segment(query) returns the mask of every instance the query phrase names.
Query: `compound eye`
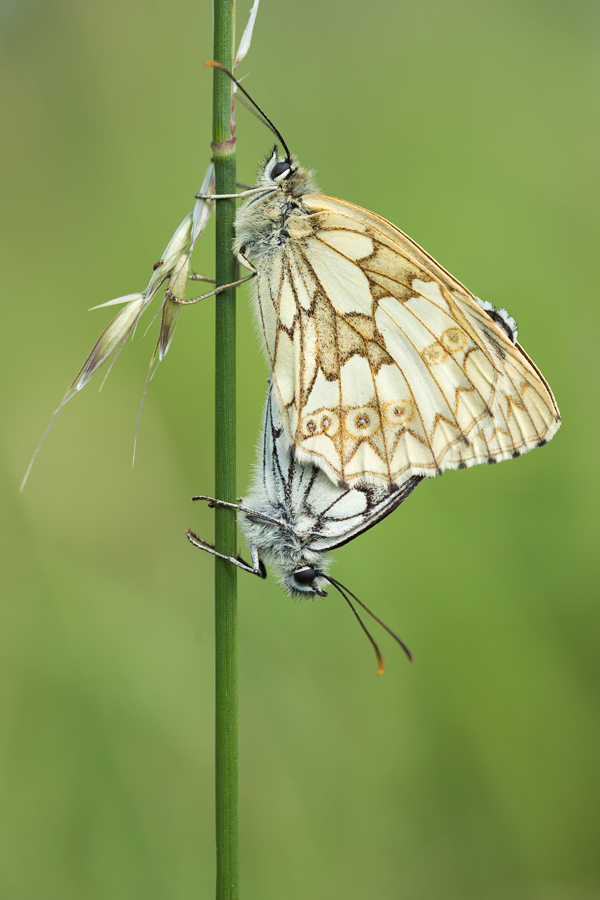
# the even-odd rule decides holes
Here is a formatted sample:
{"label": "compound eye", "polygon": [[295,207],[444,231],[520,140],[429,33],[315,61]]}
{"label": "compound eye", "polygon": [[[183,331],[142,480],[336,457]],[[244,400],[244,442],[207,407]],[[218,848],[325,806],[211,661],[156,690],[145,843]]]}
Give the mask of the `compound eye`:
{"label": "compound eye", "polygon": [[271,172],[271,176],[272,180],[275,180],[281,176],[288,173],[291,169],[290,163],[286,161],[281,161],[276,164],[273,168]]}
{"label": "compound eye", "polygon": [[317,573],[315,569],[311,567],[304,567],[293,573],[294,580],[299,584],[305,586],[311,586],[317,575]]}

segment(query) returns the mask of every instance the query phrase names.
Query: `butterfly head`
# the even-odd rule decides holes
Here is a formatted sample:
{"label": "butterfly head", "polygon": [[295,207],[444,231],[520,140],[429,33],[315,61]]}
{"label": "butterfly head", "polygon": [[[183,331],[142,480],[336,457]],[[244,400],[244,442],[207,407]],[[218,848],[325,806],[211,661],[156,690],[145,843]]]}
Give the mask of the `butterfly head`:
{"label": "butterfly head", "polygon": [[262,164],[259,170],[257,181],[257,186],[263,186],[271,188],[278,186],[286,193],[294,197],[299,197],[303,194],[317,192],[317,187],[314,182],[313,173],[299,165],[297,158],[293,155],[280,155],[276,145]]}
{"label": "butterfly head", "polygon": [[319,569],[309,565],[302,565],[287,573],[284,579],[286,588],[291,595],[302,598],[310,597],[316,595],[322,597],[326,596],[326,592],[322,589],[321,585],[323,582],[323,574]]}

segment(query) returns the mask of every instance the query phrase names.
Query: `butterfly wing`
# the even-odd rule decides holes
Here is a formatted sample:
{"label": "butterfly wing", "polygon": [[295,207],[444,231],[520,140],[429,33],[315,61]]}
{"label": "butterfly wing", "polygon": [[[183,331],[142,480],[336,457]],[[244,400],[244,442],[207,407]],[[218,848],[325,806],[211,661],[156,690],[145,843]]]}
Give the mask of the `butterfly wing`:
{"label": "butterfly wing", "polygon": [[317,463],[334,482],[349,486],[366,482],[401,485],[415,476],[437,475],[448,468],[458,468],[515,457],[551,439],[561,421],[551,390],[525,352],[481,306],[473,295],[407,236],[384,219],[348,203],[316,194],[303,196],[305,215],[289,221],[289,237],[257,278],[257,305],[286,440],[294,444],[297,460]]}
{"label": "butterfly wing", "polygon": [[423,476],[413,476],[404,482],[402,487],[391,492],[385,487],[364,484],[353,487],[343,488],[337,487],[337,494],[324,504],[327,486],[335,487],[322,470],[318,469],[318,476],[304,498],[304,506],[316,520],[312,530],[311,549],[321,552],[335,549],[349,542],[375,525],[396,509],[412,492],[423,479]]}
{"label": "butterfly wing", "polygon": [[[279,404],[273,401],[273,388],[270,389],[266,405],[260,462],[252,491],[244,500],[244,505],[257,511],[259,521],[261,512],[286,523],[284,528],[267,526],[265,531],[272,561],[274,547],[284,547],[300,555],[307,549],[319,553],[334,549],[353,539],[383,519],[399,506],[422,480],[419,476],[411,477],[398,489],[390,490],[388,486],[360,484],[354,487],[341,487],[329,479],[322,469],[312,463],[301,462],[290,447],[283,426],[283,417]],[[252,514],[245,513],[241,520],[252,519]],[[283,531],[286,535],[282,540],[279,536]],[[262,550],[267,549],[263,541]]]}

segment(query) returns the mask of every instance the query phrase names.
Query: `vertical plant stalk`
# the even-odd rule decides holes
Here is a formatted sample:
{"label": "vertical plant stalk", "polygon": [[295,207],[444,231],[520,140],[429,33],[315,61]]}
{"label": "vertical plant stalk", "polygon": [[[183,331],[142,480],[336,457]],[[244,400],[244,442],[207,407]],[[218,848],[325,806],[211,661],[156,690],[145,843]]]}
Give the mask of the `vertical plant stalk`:
{"label": "vertical plant stalk", "polygon": [[[237,618],[237,567],[217,557],[215,561],[215,668],[216,712],[215,753],[216,843],[216,900],[239,900],[238,757]],[[215,496],[229,502],[236,501],[236,328],[235,289],[229,289],[216,297],[215,397]],[[231,111],[232,83],[221,71],[213,69],[213,154],[215,166],[216,194],[234,194],[236,189],[235,141],[231,134]],[[235,280],[235,260],[231,251],[234,231],[235,199],[216,202],[216,285],[226,284]],[[214,0],[214,59],[232,70],[235,15],[235,0]],[[217,506],[215,510],[215,545],[219,553],[233,557],[237,556],[236,515],[234,510]]]}

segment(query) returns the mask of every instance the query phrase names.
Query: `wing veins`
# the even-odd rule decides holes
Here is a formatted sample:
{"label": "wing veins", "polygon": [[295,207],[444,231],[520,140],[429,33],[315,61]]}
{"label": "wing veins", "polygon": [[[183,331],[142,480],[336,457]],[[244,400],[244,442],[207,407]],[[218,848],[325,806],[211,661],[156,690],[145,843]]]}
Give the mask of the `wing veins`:
{"label": "wing veins", "polygon": [[[435,375],[432,367],[424,360],[431,377],[454,416],[455,422],[453,423],[448,420],[440,413],[437,414],[432,430],[432,436],[440,418],[447,422],[451,427],[455,427],[465,436],[463,430],[458,421],[458,393],[474,391],[482,401],[484,408],[478,416],[473,418],[473,423],[471,427],[474,427],[481,418],[486,416],[486,408],[488,408],[488,404],[470,378],[465,369],[455,357],[441,345],[446,352],[464,375],[467,381],[471,384],[471,388],[466,388],[459,385],[456,387],[452,386],[455,395],[453,401],[450,402]],[[440,343],[439,339],[426,322],[411,308],[406,305],[404,307],[421,325],[429,334],[433,340],[432,343]],[[418,351],[414,342],[410,340],[405,329],[396,323],[399,328],[412,345],[415,353],[423,359],[422,354]],[[426,296],[425,299],[439,309],[441,308]],[[448,315],[453,321],[457,321],[452,315]],[[494,366],[494,371],[498,374],[498,369]],[[496,384],[491,388],[495,392]],[[478,345],[475,349],[481,349]],[[448,450],[453,445],[449,445]],[[440,459],[443,459],[444,453]]]}
{"label": "wing veins", "polygon": [[388,495],[389,499],[386,498],[375,505],[374,510],[367,518],[368,523],[364,526],[357,526],[344,536],[339,542],[327,546],[327,551],[339,548],[355,538],[357,536],[365,532],[381,521],[397,508],[407,498],[423,479],[426,476],[418,475],[413,475],[406,481],[398,491]]}
{"label": "wing veins", "polygon": [[[408,387],[413,403],[415,410],[417,411],[431,456],[436,466],[438,466],[438,461],[432,447],[431,442],[410,382],[398,360],[394,359],[394,363],[402,375]],[[303,261],[322,293],[334,310],[336,320],[343,317],[336,310],[310,262],[304,254],[302,254]],[[342,448],[341,460],[342,468],[342,476],[344,479],[346,466],[345,461],[345,450],[344,433],[342,429],[342,438],[341,442]],[[389,455],[383,427],[383,423],[380,416],[384,445],[386,449],[386,456],[388,460],[388,473],[391,478],[391,472],[389,464]],[[406,333],[401,329],[406,338],[413,348],[414,352],[421,358],[419,353],[414,343]],[[337,329],[336,330],[335,337],[337,352],[337,358],[339,363],[340,356]],[[339,408],[342,409],[341,386],[341,378],[338,380],[340,397]],[[411,461],[409,465],[411,471],[415,464]],[[411,432],[422,444],[422,440],[411,431]],[[371,315],[375,327],[376,329],[375,317]],[[378,391],[374,379],[373,378],[375,391]],[[369,359],[368,360],[371,371],[373,370]],[[398,445],[395,443],[394,448]]]}
{"label": "wing veins", "polygon": [[[338,375],[337,379],[338,389],[338,407],[341,411],[342,407],[341,378],[339,362],[340,360],[340,351],[337,324],[338,314],[317,274],[306,255],[298,249],[298,254],[301,258],[303,263],[311,275],[317,288],[313,297],[313,303],[316,296],[319,291],[333,309],[336,326],[334,330],[335,354],[337,362],[337,369]],[[341,434],[340,445],[341,449],[340,456],[341,472],[342,480],[345,480],[345,438],[344,429],[340,428]],[[319,360],[321,355],[319,334],[317,329],[317,346],[319,354]],[[300,416],[298,413],[298,426],[299,428]],[[321,370],[325,378],[326,377],[322,367]]]}

